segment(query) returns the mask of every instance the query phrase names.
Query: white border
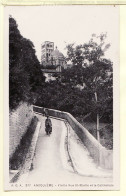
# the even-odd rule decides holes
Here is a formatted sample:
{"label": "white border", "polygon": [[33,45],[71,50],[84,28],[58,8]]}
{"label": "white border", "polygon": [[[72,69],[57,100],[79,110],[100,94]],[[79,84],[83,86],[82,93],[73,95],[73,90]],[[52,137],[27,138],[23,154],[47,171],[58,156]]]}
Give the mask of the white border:
{"label": "white border", "polygon": [[[9,159],[8,161],[9,153],[9,103],[9,77],[9,68],[8,64],[9,60],[9,21],[8,14],[9,16],[8,9],[7,11],[5,6],[4,11],[4,188],[5,190],[9,190],[10,187],[8,183],[9,181]],[[114,132],[113,139],[114,143],[113,150],[113,167],[114,165],[113,173],[114,177],[113,178],[114,187],[111,189],[96,189],[99,190],[119,190],[120,178],[120,136],[119,109],[119,95],[120,97],[119,90],[119,56],[118,54],[116,66],[113,66],[113,102],[114,100],[113,111],[114,116],[113,127]],[[117,50],[119,55],[119,53],[119,39],[117,42]],[[119,26],[118,27],[118,35],[119,33]],[[20,190],[22,189],[18,189],[16,190]],[[94,189],[90,189],[88,190],[92,190]],[[118,23],[119,24],[119,20]]]}

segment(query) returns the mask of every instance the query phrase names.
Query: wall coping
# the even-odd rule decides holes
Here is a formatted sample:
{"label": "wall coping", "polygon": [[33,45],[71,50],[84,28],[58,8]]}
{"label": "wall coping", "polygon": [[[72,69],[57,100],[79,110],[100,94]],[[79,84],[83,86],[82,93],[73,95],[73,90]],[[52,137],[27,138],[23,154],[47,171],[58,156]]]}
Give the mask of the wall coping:
{"label": "wall coping", "polygon": [[[106,149],[106,148],[100,144],[90,132],[80,123],[76,120],[77,119],[73,117],[70,113],[63,111],[52,109],[38,106],[34,105],[32,106],[34,107],[42,109],[45,109],[58,112],[63,114],[67,114],[69,116],[73,119],[74,119],[74,120],[81,129],[85,132],[87,133],[85,134],[89,134],[88,135],[97,147],[98,145],[100,149],[105,149],[107,151],[108,151],[112,152],[113,150]],[[63,119],[62,117],[61,119]]]}

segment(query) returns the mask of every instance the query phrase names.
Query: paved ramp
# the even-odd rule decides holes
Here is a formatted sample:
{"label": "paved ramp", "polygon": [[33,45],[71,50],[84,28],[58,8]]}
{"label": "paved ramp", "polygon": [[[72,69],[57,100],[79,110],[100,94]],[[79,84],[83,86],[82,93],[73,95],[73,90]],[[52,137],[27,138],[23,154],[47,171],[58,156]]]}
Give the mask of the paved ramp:
{"label": "paved ramp", "polygon": [[[78,138],[73,139],[74,135],[72,134],[69,139],[71,139],[70,143],[69,144],[69,148],[72,148],[71,154],[72,152],[73,161],[70,156],[69,158],[69,153],[67,153],[67,149],[65,144],[66,142],[67,131],[67,127],[63,121],[55,119],[51,119],[52,121],[52,128],[53,126],[52,134],[49,136],[46,135],[45,130],[45,117],[40,116],[42,115],[37,115],[37,116],[41,122],[41,127],[37,143],[34,160],[33,161],[33,170],[30,172],[28,177],[26,181],[28,183],[51,183],[56,184],[55,186],[60,183],[99,183],[112,182],[112,178],[107,178],[107,179],[102,176],[100,177],[101,176],[95,177],[97,176],[92,177],[88,176],[88,172],[86,168],[87,167],[88,168],[90,172],[94,170],[88,167],[95,167],[95,166],[94,162],[91,166],[91,159],[87,153],[86,149],[82,146],[82,144],[78,145],[77,144],[76,140],[80,143],[78,139],[76,139]],[[77,164],[76,163],[76,159],[78,160],[78,157],[75,158],[74,147],[75,149],[76,147],[75,152],[79,150],[80,146],[81,146],[80,152],[79,151],[78,155],[80,160],[80,153],[81,151],[82,154],[82,147],[83,149],[83,153],[85,153],[81,155],[84,157],[86,156],[85,163],[85,168],[86,174],[85,176],[83,171],[82,174],[77,172],[77,170],[75,171],[73,165],[74,167],[75,164],[77,168],[78,161]],[[83,168],[82,169],[82,164],[81,162],[81,167],[80,172]],[[90,164],[88,166],[88,159]],[[71,161],[75,162],[74,165]]]}

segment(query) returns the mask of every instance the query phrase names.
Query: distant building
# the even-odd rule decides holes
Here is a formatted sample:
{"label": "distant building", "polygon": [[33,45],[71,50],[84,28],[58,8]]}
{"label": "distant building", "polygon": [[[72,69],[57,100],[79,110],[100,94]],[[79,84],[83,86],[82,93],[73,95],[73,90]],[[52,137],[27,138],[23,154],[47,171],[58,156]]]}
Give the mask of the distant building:
{"label": "distant building", "polygon": [[56,47],[54,51],[51,53],[50,60],[50,64],[55,67],[56,70],[60,72],[63,71],[61,70],[66,68],[66,61],[64,55],[59,51],[57,47]]}
{"label": "distant building", "polygon": [[46,81],[47,82],[52,80],[56,80],[55,73],[57,76],[61,74],[62,73],[57,70],[53,69],[42,69],[42,71],[44,75],[46,78],[45,82]]}
{"label": "distant building", "polygon": [[48,69],[54,69],[60,72],[63,71],[61,70],[66,68],[66,63],[64,55],[59,51],[57,47],[56,47],[54,51],[54,42],[46,41],[43,43],[42,42],[41,49],[41,64],[43,68]]}
{"label": "distant building", "polygon": [[41,48],[41,59],[42,71],[43,73],[46,77],[46,81],[55,80],[55,76],[54,78],[55,73],[58,74],[59,74],[63,71],[62,70],[67,68],[67,65],[66,60],[63,54],[59,51],[57,47],[56,46],[54,50],[54,42],[46,41],[42,43]]}
{"label": "distant building", "polygon": [[45,66],[49,65],[49,61],[51,54],[54,50],[54,42],[46,41],[42,43],[41,48],[41,63],[44,67]]}

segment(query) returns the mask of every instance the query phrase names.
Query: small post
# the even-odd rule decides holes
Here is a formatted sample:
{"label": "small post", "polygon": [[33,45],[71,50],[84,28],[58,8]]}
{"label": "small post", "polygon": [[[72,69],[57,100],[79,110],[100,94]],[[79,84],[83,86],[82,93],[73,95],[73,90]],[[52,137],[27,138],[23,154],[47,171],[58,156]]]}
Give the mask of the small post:
{"label": "small post", "polygon": [[99,114],[97,114],[97,139],[99,142],[100,144],[100,140],[99,127]]}
{"label": "small post", "polygon": [[[97,127],[96,125],[97,133],[97,139],[99,143],[100,146],[100,140],[99,127],[99,114],[97,112]],[[98,163],[100,166],[100,158],[101,160],[100,156],[101,158],[100,148],[98,147],[99,154],[99,158]],[[95,92],[95,96],[96,102],[97,104],[97,92]]]}

